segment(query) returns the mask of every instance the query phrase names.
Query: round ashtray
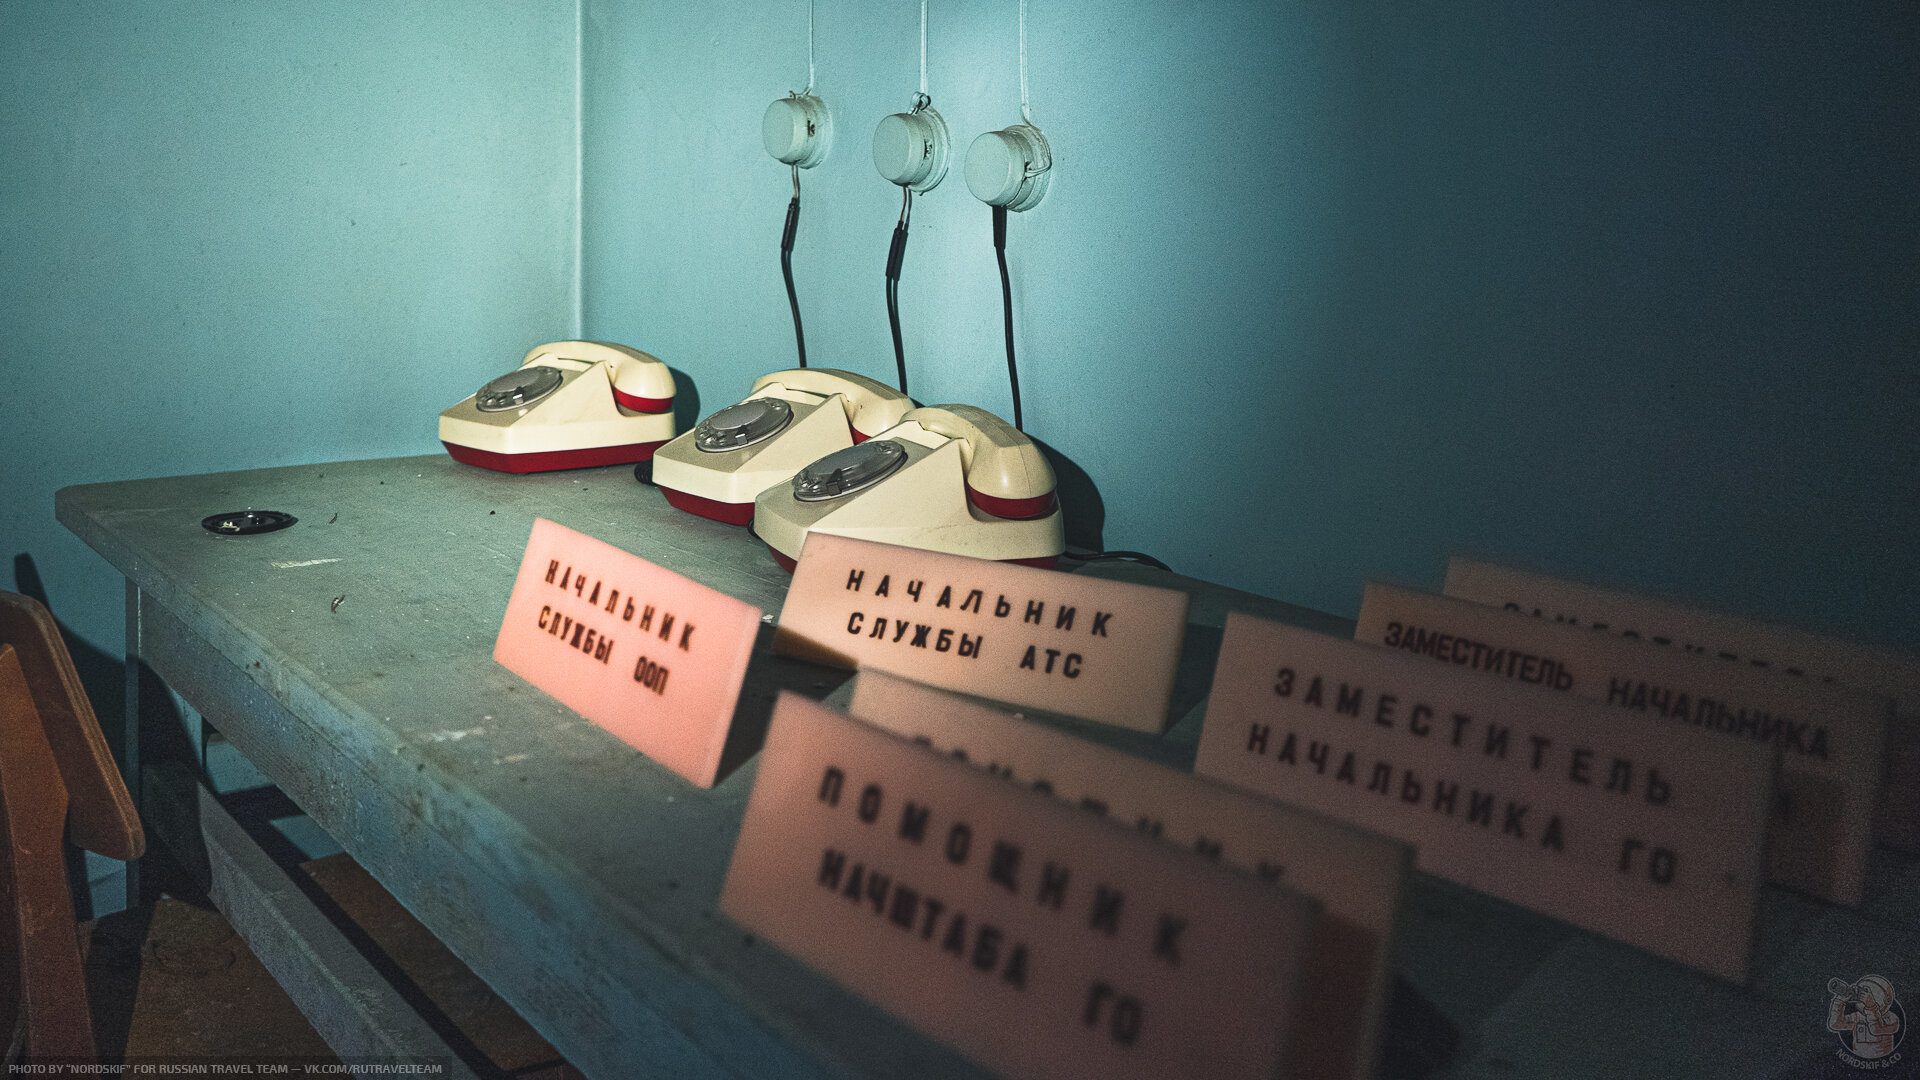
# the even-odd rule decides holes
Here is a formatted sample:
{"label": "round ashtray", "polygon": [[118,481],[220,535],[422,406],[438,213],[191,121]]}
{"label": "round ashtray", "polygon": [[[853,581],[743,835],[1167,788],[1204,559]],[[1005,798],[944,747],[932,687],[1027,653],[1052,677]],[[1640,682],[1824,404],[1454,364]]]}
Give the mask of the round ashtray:
{"label": "round ashtray", "polygon": [[201,519],[202,527],[210,532],[221,535],[250,535],[276,531],[295,524],[297,519],[290,514],[274,511],[245,510],[236,512],[217,514]]}

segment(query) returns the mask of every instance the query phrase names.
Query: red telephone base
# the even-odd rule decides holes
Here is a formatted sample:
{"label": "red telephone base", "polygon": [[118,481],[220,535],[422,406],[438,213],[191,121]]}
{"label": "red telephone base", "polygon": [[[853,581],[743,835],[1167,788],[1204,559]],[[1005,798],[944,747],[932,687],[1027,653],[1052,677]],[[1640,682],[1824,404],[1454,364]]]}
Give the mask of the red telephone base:
{"label": "red telephone base", "polygon": [[[1053,569],[1057,562],[1058,556],[1047,556],[1045,557],[1008,559],[999,561],[1044,569]],[[767,549],[774,560],[782,569],[791,574],[797,568],[797,561],[789,558],[768,544]]]}
{"label": "red telephone base", "polygon": [[635,463],[651,459],[656,451],[666,440],[613,446],[580,448],[571,450],[507,454],[477,449],[443,441],[443,445],[454,459],[462,463],[503,473],[517,474]]}
{"label": "red telephone base", "polygon": [[732,525],[746,525],[751,522],[754,511],[754,502],[734,504],[709,499],[663,486],[657,485],[669,503],[676,508],[702,517]]}

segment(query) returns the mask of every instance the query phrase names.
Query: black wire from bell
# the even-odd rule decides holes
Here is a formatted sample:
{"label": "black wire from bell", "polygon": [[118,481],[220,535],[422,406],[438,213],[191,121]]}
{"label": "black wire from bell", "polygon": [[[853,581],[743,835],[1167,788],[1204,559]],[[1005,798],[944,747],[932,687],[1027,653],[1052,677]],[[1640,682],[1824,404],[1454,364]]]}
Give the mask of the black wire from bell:
{"label": "black wire from bell", "polygon": [[898,371],[899,388],[902,394],[907,394],[907,377],[898,306],[898,284],[907,240],[912,201],[912,190],[910,186],[902,184],[903,204],[900,218],[893,233],[886,269],[886,296],[889,320]]}
{"label": "black wire from bell", "polygon": [[1015,429],[1024,431],[1015,354],[1012,294],[1006,258],[1006,243],[1008,211],[1005,205],[992,205],[993,235],[1003,295],[1005,338],[1013,411],[1013,421]]}
{"label": "black wire from bell", "polygon": [[1069,558],[1082,562],[1089,562],[1111,560],[1123,560],[1139,562],[1172,573],[1170,566],[1150,555],[1132,550],[1114,550],[1094,552],[1086,551],[1077,551],[1069,549],[1065,554]]}
{"label": "black wire from bell", "polygon": [[793,167],[793,183],[794,193],[788,208],[781,243],[781,266],[794,322],[798,355],[798,367],[807,368],[806,352],[800,311],[798,304],[791,264],[791,254],[794,246],[800,207],[799,165]]}

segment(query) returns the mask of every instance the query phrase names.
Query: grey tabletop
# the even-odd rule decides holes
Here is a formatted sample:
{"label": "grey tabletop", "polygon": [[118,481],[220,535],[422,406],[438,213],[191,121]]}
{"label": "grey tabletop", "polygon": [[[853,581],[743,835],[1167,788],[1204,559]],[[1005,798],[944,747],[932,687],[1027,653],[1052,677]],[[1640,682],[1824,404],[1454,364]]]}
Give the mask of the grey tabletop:
{"label": "grey tabletop", "polygon": [[[258,705],[229,732],[327,830],[589,1075],[967,1077],[980,1070],[718,916],[716,900],[756,767],[750,760],[706,792],[687,784],[492,661],[491,650],[532,520],[544,516],[777,614],[789,579],[748,531],[680,514],[624,467],[510,477],[427,456],[90,485],[60,491],[56,514],[203,647],[200,666],[228,665]],[[1398,942],[1402,990],[1389,1017],[1387,1074],[1436,1063],[1447,1076],[1798,1076],[1833,1063],[1824,982],[1882,973],[1902,989],[1920,985],[1920,862],[1880,851],[1863,908],[1845,911],[1768,889],[1752,983],[1736,987],[1427,877],[1411,891]],[[1195,597],[1166,736],[1077,731],[1177,765],[1188,762],[1224,613],[1233,608],[1335,634],[1351,631],[1346,620],[1127,563],[1095,563],[1079,570],[1186,589]],[[762,719],[780,687],[835,701],[848,674],[771,656],[761,634],[735,722]],[[245,508],[282,510],[300,519],[282,532],[231,538],[201,529],[203,516]]]}

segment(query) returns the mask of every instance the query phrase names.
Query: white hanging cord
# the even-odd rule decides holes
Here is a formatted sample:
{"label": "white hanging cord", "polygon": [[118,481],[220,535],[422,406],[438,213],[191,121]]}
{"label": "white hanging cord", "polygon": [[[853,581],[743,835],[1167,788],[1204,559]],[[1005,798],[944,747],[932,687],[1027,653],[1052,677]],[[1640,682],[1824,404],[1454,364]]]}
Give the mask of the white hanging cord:
{"label": "white hanging cord", "polygon": [[1032,127],[1030,112],[1027,69],[1027,0],[1019,0],[1019,35],[1020,110],[1023,122]]}
{"label": "white hanging cord", "polygon": [[815,81],[814,40],[814,5],[813,0],[809,0],[808,5],[809,24],[808,29],[808,80],[805,89],[801,92],[802,96],[810,95]]}
{"label": "white hanging cord", "polygon": [[923,98],[927,97],[928,86],[926,54],[927,24],[927,0],[921,0],[920,37],[920,66],[919,95]]}

